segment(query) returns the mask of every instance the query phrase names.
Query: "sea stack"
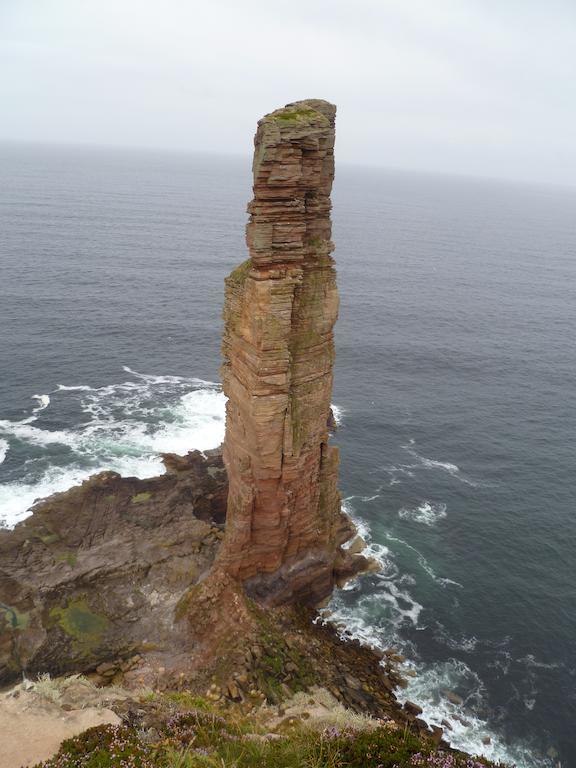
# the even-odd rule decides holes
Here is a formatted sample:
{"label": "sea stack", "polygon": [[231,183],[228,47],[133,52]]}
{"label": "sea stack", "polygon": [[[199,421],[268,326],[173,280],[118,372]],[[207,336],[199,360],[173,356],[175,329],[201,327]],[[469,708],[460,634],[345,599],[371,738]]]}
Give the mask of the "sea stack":
{"label": "sea stack", "polygon": [[334,346],[333,330],[339,305],[331,237],[330,196],[334,174],[335,107],[324,100],[298,101],[263,117],[258,123],[253,164],[254,198],[248,207],[247,243],[250,257],[226,278],[222,379],[227,401],[224,459],[229,481],[226,531],[216,564],[242,583],[248,595],[268,606],[290,603],[317,604],[329,596],[336,581],[360,568],[359,559],[348,555],[340,546],[354,534],[354,527],[342,512],[338,487],[338,449],[329,445],[328,427],[333,380]]}

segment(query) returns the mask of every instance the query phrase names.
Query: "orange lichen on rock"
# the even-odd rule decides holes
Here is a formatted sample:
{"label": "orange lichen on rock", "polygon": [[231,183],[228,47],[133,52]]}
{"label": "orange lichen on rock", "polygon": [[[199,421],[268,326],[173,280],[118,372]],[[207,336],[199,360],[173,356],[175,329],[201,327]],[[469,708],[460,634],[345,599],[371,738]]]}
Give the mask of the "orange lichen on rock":
{"label": "orange lichen on rock", "polygon": [[327,443],[333,377],[334,347],[333,331],[339,304],[331,241],[330,196],[334,174],[335,107],[324,100],[309,100],[291,104],[264,117],[258,124],[253,165],[254,198],[248,207],[247,243],[251,257],[226,278],[222,376],[227,405],[224,458],[229,480],[226,534],[216,563],[233,577],[243,582],[248,594],[267,605],[295,602],[318,603],[330,594],[337,580],[362,568],[367,562],[359,555],[349,555],[340,547],[355,532],[352,523],[342,514],[338,486],[338,450]]}

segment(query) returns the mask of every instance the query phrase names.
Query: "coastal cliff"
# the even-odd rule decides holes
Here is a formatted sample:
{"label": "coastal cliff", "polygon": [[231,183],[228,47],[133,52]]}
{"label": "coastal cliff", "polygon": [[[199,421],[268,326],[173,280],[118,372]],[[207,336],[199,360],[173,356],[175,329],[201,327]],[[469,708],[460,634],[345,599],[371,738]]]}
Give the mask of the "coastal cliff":
{"label": "coastal cliff", "polygon": [[330,595],[336,581],[365,566],[364,558],[348,555],[340,546],[354,534],[354,527],[341,511],[338,483],[338,449],[328,444],[328,426],[333,377],[334,349],[333,331],[339,304],[331,241],[330,196],[334,174],[335,107],[325,101],[309,100],[291,104],[264,117],[258,124],[253,165],[254,198],[248,207],[247,245],[251,256],[226,279],[222,379],[227,401],[224,459],[229,479],[227,527],[217,564],[243,583],[247,594],[268,605],[292,602],[317,604]]}

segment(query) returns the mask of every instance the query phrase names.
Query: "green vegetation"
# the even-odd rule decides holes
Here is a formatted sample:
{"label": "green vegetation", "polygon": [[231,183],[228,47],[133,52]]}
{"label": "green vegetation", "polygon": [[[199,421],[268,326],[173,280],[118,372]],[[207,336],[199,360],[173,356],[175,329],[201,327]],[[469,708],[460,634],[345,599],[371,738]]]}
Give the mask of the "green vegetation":
{"label": "green vegetation", "polygon": [[248,258],[232,271],[226,278],[226,282],[232,283],[236,285],[240,285],[244,283],[249,274],[252,265],[251,258]]}
{"label": "green vegetation", "polygon": [[107,725],[91,728],[79,736],[65,741],[55,757],[36,766],[36,768],[119,768],[123,766],[134,768],[416,768],[427,766],[439,768],[483,768],[496,765],[485,759],[473,759],[463,754],[438,752],[432,743],[398,727],[393,721],[384,721],[366,730],[327,728],[316,730],[300,719],[291,721],[291,728],[266,732],[253,719],[198,710],[175,713],[157,727],[149,729]]}
{"label": "green vegetation", "polygon": [[58,562],[63,562],[72,567],[76,566],[77,559],[77,555],[74,551],[69,551],[57,555],[55,559]]}
{"label": "green vegetation", "polygon": [[36,533],[37,538],[41,540],[47,546],[56,542],[59,541],[60,537],[58,533],[52,532],[45,533],[43,532]]}
{"label": "green vegetation", "polygon": [[196,583],[188,588],[180,598],[175,609],[175,617],[177,621],[181,620],[188,612],[191,607],[197,599],[200,592],[200,587]]}
{"label": "green vegetation", "polygon": [[142,492],[135,495],[131,498],[131,502],[134,503],[142,503],[148,501],[151,497],[151,493],[149,492]]}
{"label": "green vegetation", "polygon": [[303,121],[314,117],[327,120],[322,114],[312,109],[291,110],[280,110],[274,113],[272,113],[271,118],[277,121]]}
{"label": "green vegetation", "polygon": [[237,267],[225,278],[226,290],[226,299],[224,309],[224,318],[227,329],[232,332],[236,332],[240,318],[241,306],[241,301],[233,297],[242,293],[243,288],[252,268],[252,263],[251,258],[248,258]]}
{"label": "green vegetation", "polygon": [[259,622],[259,654],[254,671],[256,687],[264,696],[267,701],[276,704],[280,703],[289,695],[300,692],[305,691],[315,684],[315,674],[312,661],[309,656],[303,654],[299,649],[288,644],[285,638],[279,633],[275,624],[270,621],[266,613],[255,602],[247,600],[247,604],[253,617]]}
{"label": "green vegetation", "polygon": [[56,607],[51,609],[50,618],[58,623],[64,632],[73,638],[76,650],[82,652],[89,652],[100,644],[103,635],[109,623],[107,617],[93,612],[88,605],[85,597],[80,597],[69,601],[65,607]]}

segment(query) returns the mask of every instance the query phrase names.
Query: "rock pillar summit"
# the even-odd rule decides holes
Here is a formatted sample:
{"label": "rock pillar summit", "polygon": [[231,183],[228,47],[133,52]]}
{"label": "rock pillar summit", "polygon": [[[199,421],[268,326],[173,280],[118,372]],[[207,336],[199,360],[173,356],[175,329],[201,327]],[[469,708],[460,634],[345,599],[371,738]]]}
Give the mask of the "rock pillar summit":
{"label": "rock pillar summit", "polygon": [[265,116],[258,123],[253,164],[254,198],[248,207],[247,243],[251,257],[226,278],[222,379],[227,402],[224,460],[229,480],[226,532],[218,557],[218,565],[243,584],[248,594],[268,606],[297,602],[316,604],[327,597],[338,579],[359,569],[359,558],[348,554],[340,546],[355,533],[351,522],[342,514],[338,489],[338,450],[327,443],[333,378],[334,348],[333,331],[339,304],[331,241],[330,196],[334,173],[335,106],[323,100],[308,100],[294,103]]}

